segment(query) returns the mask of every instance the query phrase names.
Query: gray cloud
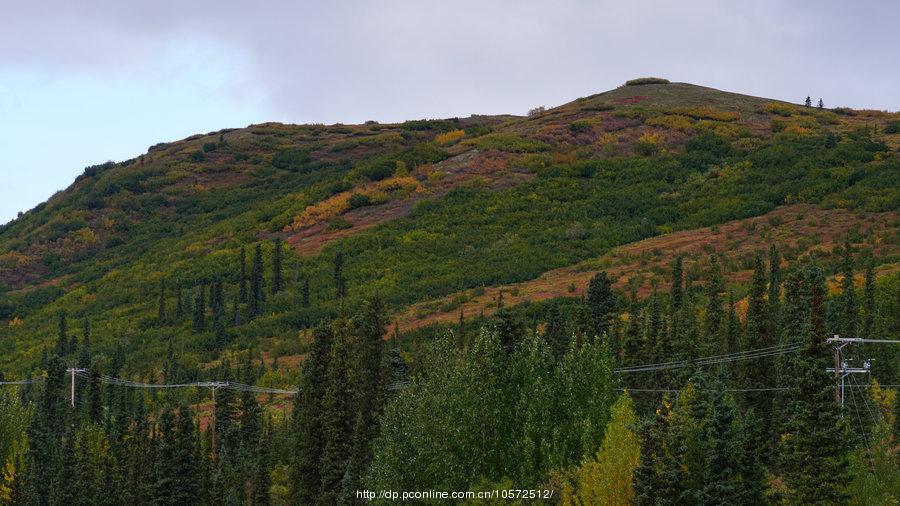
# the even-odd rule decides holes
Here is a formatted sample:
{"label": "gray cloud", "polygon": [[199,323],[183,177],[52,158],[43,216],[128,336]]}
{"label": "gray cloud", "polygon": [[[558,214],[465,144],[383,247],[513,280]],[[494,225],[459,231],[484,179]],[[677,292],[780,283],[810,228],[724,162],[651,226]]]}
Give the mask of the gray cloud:
{"label": "gray cloud", "polygon": [[808,94],[824,98],[827,104],[900,110],[900,66],[894,64],[900,39],[893,24],[900,18],[900,8],[895,2],[677,1],[485,1],[425,2],[419,1],[265,2],[177,1],[129,2],[96,0],[81,2],[18,3],[5,7],[0,26],[0,65],[33,68],[46,73],[127,74],[158,80],[167,54],[175,48],[204,43],[212,49],[201,54],[237,67],[231,87],[236,99],[251,91],[261,95],[273,119],[288,121],[352,121],[507,112],[520,113],[534,104],[551,105],[616,86],[629,77],[652,74],[741,92],[799,101]]}

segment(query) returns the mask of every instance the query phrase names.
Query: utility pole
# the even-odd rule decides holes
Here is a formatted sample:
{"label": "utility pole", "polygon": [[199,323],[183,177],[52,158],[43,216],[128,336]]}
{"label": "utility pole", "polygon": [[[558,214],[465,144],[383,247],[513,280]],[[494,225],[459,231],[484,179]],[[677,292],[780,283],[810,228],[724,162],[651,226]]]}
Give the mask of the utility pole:
{"label": "utility pole", "polygon": [[886,340],[855,338],[842,338],[836,334],[831,338],[826,339],[826,342],[834,344],[834,367],[826,369],[827,372],[833,372],[835,376],[835,399],[844,407],[844,379],[851,374],[866,374],[870,372],[871,363],[871,359],[864,359],[862,367],[850,367],[847,360],[842,360],[841,355],[842,350],[846,345],[857,343],[861,344],[865,343],[880,344],[900,344],[900,340]]}
{"label": "utility pole", "polygon": [[71,381],[71,392],[70,396],[71,406],[74,410],[75,404],[75,373],[80,372],[84,372],[87,370],[83,368],[69,368],[66,370],[70,373]]}

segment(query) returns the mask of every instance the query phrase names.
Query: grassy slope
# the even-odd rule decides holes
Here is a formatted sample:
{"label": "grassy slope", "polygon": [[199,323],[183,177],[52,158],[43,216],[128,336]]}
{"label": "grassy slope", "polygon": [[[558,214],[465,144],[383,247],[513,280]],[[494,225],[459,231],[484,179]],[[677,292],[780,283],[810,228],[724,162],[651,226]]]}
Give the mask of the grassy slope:
{"label": "grassy slope", "polygon": [[[132,371],[150,374],[159,364],[169,335],[176,336],[186,370],[212,359],[221,347],[293,353],[302,346],[295,329],[334,311],[330,289],[330,259],[338,249],[346,253],[351,302],[377,291],[394,309],[473,287],[526,281],[551,270],[601,256],[613,247],[650,236],[767,213],[782,203],[802,202],[877,211],[896,208],[896,156],[880,144],[848,135],[861,125],[883,126],[894,115],[862,111],[849,116],[782,105],[777,107],[764,100],[683,84],[625,87],[575,101],[532,117],[476,117],[458,122],[410,123],[404,125],[304,126],[269,124],[209,134],[158,147],[132,162],[91,169],[71,187],[0,231],[0,281],[9,288],[0,305],[10,323],[0,330],[0,370],[20,371],[33,363],[56,336],[54,314],[64,307],[73,318],[90,317],[97,348],[108,358],[119,345]],[[281,235],[298,253],[287,261],[287,280],[309,275],[313,288],[313,308],[296,312],[296,294],[289,291],[271,297],[264,317],[231,329],[228,343],[215,343],[208,334],[192,335],[186,321],[160,327],[154,322],[159,281],[194,287],[221,275],[233,283],[239,246]],[[392,172],[398,159],[405,162],[409,175],[375,184],[363,176],[386,167]],[[685,153],[688,140],[711,132],[727,148],[725,154],[715,145]],[[352,193],[367,193],[375,204],[347,211],[346,200]],[[467,127],[463,139],[435,143],[437,133]],[[822,147],[827,131],[844,137],[827,153]],[[892,147],[896,139],[876,136]]]}

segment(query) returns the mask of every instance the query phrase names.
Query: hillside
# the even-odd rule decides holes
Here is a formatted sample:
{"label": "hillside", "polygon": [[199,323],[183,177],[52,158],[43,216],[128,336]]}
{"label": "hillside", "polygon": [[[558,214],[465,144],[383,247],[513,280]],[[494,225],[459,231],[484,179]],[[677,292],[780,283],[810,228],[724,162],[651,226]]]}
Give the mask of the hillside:
{"label": "hillside", "polygon": [[[87,167],[71,186],[0,229],[0,370],[13,377],[33,369],[56,341],[59,313],[65,310],[69,329],[80,337],[82,321],[88,320],[95,357],[122,365],[127,374],[156,378],[177,347],[180,374],[193,378],[225,351],[251,350],[271,356],[305,353],[309,326],[337,314],[332,261],[340,251],[348,290],[345,305],[352,306],[377,293],[404,325],[419,326],[422,305],[444,305],[456,295],[486,287],[475,305],[463,304],[466,315],[485,307],[496,288],[530,294],[551,283],[547,296],[566,296],[600,267],[626,267],[648,248],[670,251],[668,240],[682,237],[693,244],[684,253],[764,249],[779,236],[753,236],[751,241],[732,246],[734,238],[705,227],[728,229],[755,217],[778,216],[804,209],[806,250],[825,236],[824,249],[849,237],[855,247],[872,249],[884,273],[896,263],[898,205],[900,201],[900,134],[892,133],[900,115],[876,111],[822,110],[680,83],[624,86],[526,116],[475,116],[463,119],[415,120],[399,124],[323,125],[264,124],[209,133],[155,146],[133,160]],[[288,244],[283,257],[282,289],[269,294],[260,314],[248,319],[246,303],[237,302],[241,247],[246,248],[247,270],[256,244],[261,243],[267,291],[272,292],[274,240]],[[224,332],[193,328],[189,314],[176,314],[177,298],[193,300],[220,281],[229,322]],[[283,385],[296,379],[294,367],[272,371],[265,381]],[[775,228],[796,239],[791,219]],[[815,233],[817,220],[830,227],[825,235]],[[871,223],[871,236],[858,229],[859,223]],[[649,271],[669,258],[640,265]],[[309,305],[299,302],[308,282]],[[733,269],[738,281],[747,269]],[[162,289],[163,319],[158,319]]]}

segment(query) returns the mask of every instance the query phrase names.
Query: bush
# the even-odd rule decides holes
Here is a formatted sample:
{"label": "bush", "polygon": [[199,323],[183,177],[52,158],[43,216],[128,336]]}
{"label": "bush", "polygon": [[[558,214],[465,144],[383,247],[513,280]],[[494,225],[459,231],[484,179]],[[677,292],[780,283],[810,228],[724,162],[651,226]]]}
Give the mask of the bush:
{"label": "bush", "polygon": [[371,205],[371,200],[368,195],[357,193],[353,193],[349,198],[348,204],[349,202],[350,209],[354,209]]}
{"label": "bush", "polygon": [[530,153],[544,151],[550,147],[543,142],[524,138],[518,135],[510,133],[492,133],[472,140],[464,141],[465,144],[474,146],[480,149],[495,149],[501,151],[516,153]]}
{"label": "bush", "polygon": [[204,153],[201,151],[194,151],[190,153],[188,157],[191,162],[198,163],[203,162],[205,159]]}
{"label": "bush", "polygon": [[309,156],[307,151],[293,149],[295,150],[287,150],[277,153],[273,158],[271,164],[275,168],[292,172],[303,172],[304,166],[309,160]]}
{"label": "bush", "polygon": [[625,86],[632,86],[652,84],[668,84],[671,82],[666,79],[655,77],[644,77],[626,81]]}
{"label": "bush", "polygon": [[530,117],[542,114],[547,110],[544,106],[539,106],[529,110],[527,114]]}
{"label": "bush", "polygon": [[657,154],[660,149],[660,140],[658,135],[646,133],[639,138],[634,147],[636,153],[646,156],[651,156]]}
{"label": "bush", "polygon": [[217,150],[219,146],[218,143],[214,142],[206,142],[208,143],[204,143],[202,147],[202,151],[205,153],[211,152]]}
{"label": "bush", "polygon": [[784,117],[789,117],[798,112],[796,107],[790,104],[774,102],[766,103],[764,110],[769,113]]}
{"label": "bush", "polygon": [[578,120],[569,124],[569,129],[571,132],[576,134],[581,133],[589,132],[593,130],[593,124],[588,120]]}
{"label": "bush", "polygon": [[400,126],[401,130],[410,131],[431,131],[448,132],[456,129],[458,124],[458,120],[412,120],[404,122]]}
{"label": "bush", "polygon": [[893,134],[900,133],[900,121],[892,121],[887,124],[883,130],[885,134]]}
{"label": "bush", "polygon": [[435,142],[439,144],[444,145],[450,144],[457,141],[465,136],[465,131],[457,129],[458,130],[452,130],[448,132],[439,134],[435,138]]}

